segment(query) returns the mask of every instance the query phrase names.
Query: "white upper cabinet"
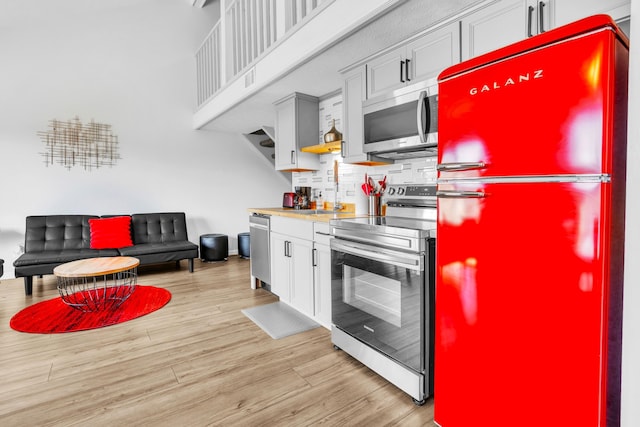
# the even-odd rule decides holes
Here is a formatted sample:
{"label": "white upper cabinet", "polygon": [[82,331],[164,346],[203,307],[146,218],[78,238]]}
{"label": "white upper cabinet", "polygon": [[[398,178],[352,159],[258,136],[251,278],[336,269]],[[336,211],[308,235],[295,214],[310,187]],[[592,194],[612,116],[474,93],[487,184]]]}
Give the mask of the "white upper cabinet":
{"label": "white upper cabinet", "polygon": [[406,74],[408,74],[408,68],[406,60],[406,47],[402,47],[379,57],[367,63],[367,94],[368,98],[375,97],[381,94],[406,86],[407,83]]}
{"label": "white upper cabinet", "polygon": [[427,33],[412,41],[388,52],[367,62],[367,98],[370,99],[402,87],[437,76],[443,69],[460,61],[459,38],[459,23],[455,22]]}
{"label": "white upper cabinet", "polygon": [[342,94],[343,98],[343,135],[342,154],[345,163],[368,165],[377,165],[382,164],[380,159],[373,159],[364,152],[364,135],[362,102],[367,99],[389,94],[393,90],[437,76],[444,69],[460,61],[460,48],[459,25],[457,21],[422,35],[388,52],[367,61],[365,65],[361,65],[346,71],[342,74],[343,80]]}
{"label": "white upper cabinet", "polygon": [[609,15],[615,20],[620,20],[630,16],[630,0],[555,0],[555,22],[558,27],[585,17],[597,14],[605,14]]}
{"label": "white upper cabinet", "polygon": [[366,162],[367,156],[363,150],[363,112],[362,103],[365,98],[366,67],[362,65],[353,70],[347,72],[343,74],[343,86],[342,90],[343,102],[343,140],[341,150],[341,154],[345,163],[351,163]]}
{"label": "white upper cabinet", "polygon": [[411,70],[411,81],[419,82],[435,77],[446,68],[460,62],[460,34],[458,22],[454,22],[445,26],[428,33],[407,45],[407,53],[412,65]]}
{"label": "white upper cabinet", "polygon": [[554,1],[508,0],[503,0],[492,4],[461,19],[461,40],[462,60],[466,60],[508,45],[548,30],[553,27],[553,9]]}
{"label": "white upper cabinet", "polygon": [[275,148],[275,170],[297,171],[306,170],[318,170],[320,165],[319,158],[316,154],[301,152],[300,148],[317,144],[317,138],[319,126],[318,98],[299,93],[293,93],[275,103],[276,115],[275,131],[276,135]]}
{"label": "white upper cabinet", "polygon": [[469,59],[555,28],[595,14],[607,14],[617,21],[630,16],[630,0],[549,0],[543,1],[521,0],[500,0],[462,18],[461,38],[462,60]]}

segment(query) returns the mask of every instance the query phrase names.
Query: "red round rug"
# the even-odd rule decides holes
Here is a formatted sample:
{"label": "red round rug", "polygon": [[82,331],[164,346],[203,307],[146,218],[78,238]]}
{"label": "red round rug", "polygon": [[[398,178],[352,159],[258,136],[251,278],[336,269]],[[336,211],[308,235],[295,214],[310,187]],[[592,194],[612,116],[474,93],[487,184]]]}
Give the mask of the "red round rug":
{"label": "red round rug", "polygon": [[58,333],[78,331],[98,328],[125,322],[147,314],[159,309],[168,303],[171,298],[171,293],[165,289],[149,286],[137,285],[135,290],[128,299],[123,302],[120,307],[93,312],[83,312],[66,305],[60,297],[37,303],[22,310],[11,318],[10,325],[16,331],[32,333]]}

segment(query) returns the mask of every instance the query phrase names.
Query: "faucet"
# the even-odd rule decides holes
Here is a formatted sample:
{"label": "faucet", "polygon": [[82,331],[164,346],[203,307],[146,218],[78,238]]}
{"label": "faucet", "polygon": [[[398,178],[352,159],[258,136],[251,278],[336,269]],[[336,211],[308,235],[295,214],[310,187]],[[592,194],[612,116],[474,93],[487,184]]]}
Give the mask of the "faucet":
{"label": "faucet", "polygon": [[334,178],[334,185],[335,189],[334,194],[334,201],[333,208],[334,212],[339,210],[342,209],[342,205],[340,204],[338,200],[339,184],[339,171],[338,173],[339,164],[338,160],[334,160],[334,166],[333,170]]}
{"label": "faucet", "polygon": [[334,197],[333,210],[336,211],[341,210],[342,208],[342,206],[338,200],[338,196],[339,186],[338,182],[336,180],[335,185]]}

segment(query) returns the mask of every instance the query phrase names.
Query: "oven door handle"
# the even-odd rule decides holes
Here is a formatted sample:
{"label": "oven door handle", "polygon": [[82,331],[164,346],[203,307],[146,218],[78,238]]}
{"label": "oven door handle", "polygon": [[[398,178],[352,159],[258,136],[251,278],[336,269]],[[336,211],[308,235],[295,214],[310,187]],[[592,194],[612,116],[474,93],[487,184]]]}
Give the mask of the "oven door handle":
{"label": "oven door handle", "polygon": [[376,235],[370,238],[363,236],[363,234],[359,232],[334,226],[332,229],[332,235],[338,238],[342,237],[348,240],[356,240],[377,248],[380,245],[392,246],[398,248],[409,250],[419,250],[417,239],[405,237],[399,237],[383,235]]}
{"label": "oven door handle", "polygon": [[353,242],[346,243],[339,239],[333,238],[330,242],[331,249],[348,254],[354,255],[373,260],[416,271],[424,271],[424,257],[418,254],[413,254],[388,250],[383,248],[360,244]]}

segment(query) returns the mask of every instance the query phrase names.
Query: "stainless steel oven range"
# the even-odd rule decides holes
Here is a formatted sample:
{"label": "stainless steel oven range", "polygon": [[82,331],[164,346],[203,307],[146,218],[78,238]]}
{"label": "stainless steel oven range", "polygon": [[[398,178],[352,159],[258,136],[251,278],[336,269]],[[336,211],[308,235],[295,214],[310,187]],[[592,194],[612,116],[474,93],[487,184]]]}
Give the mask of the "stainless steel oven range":
{"label": "stainless steel oven range", "polygon": [[416,404],[423,404],[432,393],[433,387],[434,295],[435,286],[434,279],[436,220],[435,185],[391,185],[384,196],[387,207],[386,216],[335,220],[330,221],[332,238],[330,243],[332,268],[332,341],[335,347],[343,350],[410,395]]}

